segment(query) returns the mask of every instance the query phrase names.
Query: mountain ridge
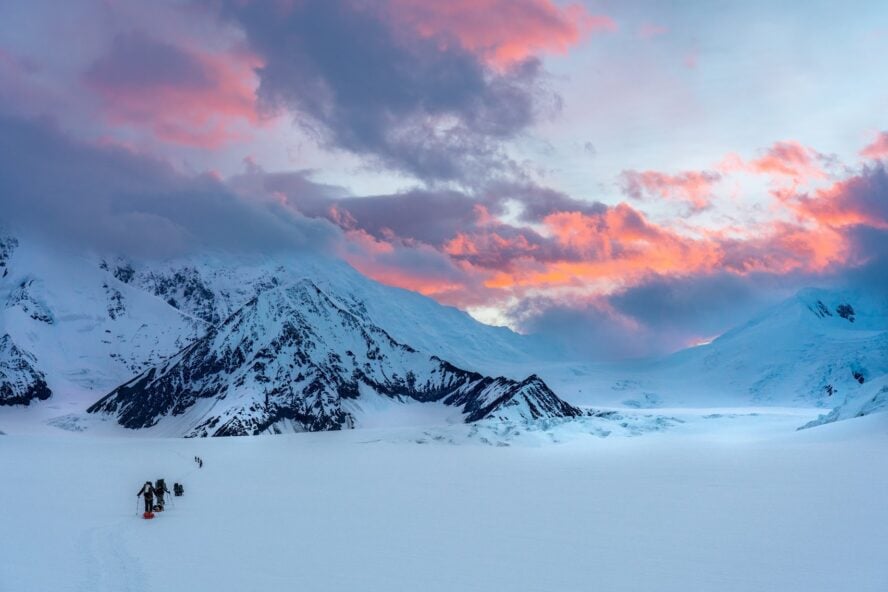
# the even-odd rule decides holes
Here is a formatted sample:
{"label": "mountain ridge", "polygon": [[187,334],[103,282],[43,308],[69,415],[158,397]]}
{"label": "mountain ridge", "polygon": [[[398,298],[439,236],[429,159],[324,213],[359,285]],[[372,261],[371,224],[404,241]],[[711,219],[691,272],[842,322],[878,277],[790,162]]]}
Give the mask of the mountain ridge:
{"label": "mountain ridge", "polygon": [[531,421],[540,417],[576,417],[584,412],[560,400],[536,375],[519,382],[501,377],[493,378],[463,369],[393,339],[385,330],[345,309],[309,279],[303,279],[294,285],[275,287],[258,294],[225,321],[161,365],[149,369],[90,406],[88,412],[115,416],[124,428],[150,428],[170,417],[186,416],[184,436],[217,436],[259,434],[289,421],[308,431],[354,427],[355,418],[341,405],[344,399],[358,399],[363,387],[389,397],[403,397],[420,402],[437,402],[462,409],[467,421],[477,421],[508,409],[512,417]]}

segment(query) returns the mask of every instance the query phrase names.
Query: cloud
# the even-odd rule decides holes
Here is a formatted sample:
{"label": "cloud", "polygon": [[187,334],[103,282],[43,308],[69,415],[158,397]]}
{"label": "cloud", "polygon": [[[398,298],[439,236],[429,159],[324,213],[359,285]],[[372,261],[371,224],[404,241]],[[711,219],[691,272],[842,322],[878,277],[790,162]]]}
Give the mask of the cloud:
{"label": "cloud", "polygon": [[620,178],[621,189],[625,195],[637,200],[643,200],[654,196],[666,199],[674,199],[687,202],[693,212],[702,211],[710,206],[714,187],[723,178],[719,173],[712,171],[687,171],[672,175],[656,171],[640,171],[626,170],[621,173]]}
{"label": "cloud", "polygon": [[[562,18],[534,23],[528,15],[535,6],[539,15],[562,15],[559,9],[543,1],[510,3],[448,4],[428,8],[414,2],[329,2],[318,0],[266,3],[223,0],[213,3],[223,17],[242,28],[253,51],[260,57],[258,96],[269,112],[288,111],[326,145],[363,155],[380,164],[429,181],[461,181],[465,183],[516,170],[501,148],[501,143],[517,136],[543,115],[557,110],[560,102],[541,85],[542,65],[534,54],[504,61],[495,56],[563,46],[579,36],[579,29]],[[523,40],[507,32],[510,17],[519,20],[525,29],[536,26],[543,31]],[[500,25],[489,29],[489,43],[484,43],[479,23],[498,19]],[[548,46],[544,41],[546,32],[561,35]]]}
{"label": "cloud", "polygon": [[797,195],[789,202],[801,218],[815,221],[819,224],[833,228],[840,228],[855,225],[864,225],[882,229],[888,229],[888,175],[884,164],[875,163],[864,168],[861,173],[839,181],[826,188],[820,189],[810,194]]}
{"label": "cloud", "polygon": [[254,68],[258,63],[254,57],[243,52],[230,51],[216,54],[161,41],[137,30],[115,35],[107,52],[92,63],[84,74],[85,84],[101,97],[104,115],[111,124],[147,130],[156,138],[166,142],[206,148],[215,148],[248,137],[248,126],[258,126],[261,122],[256,109]]}
{"label": "cloud", "polygon": [[577,339],[584,355],[642,355],[667,352],[722,331],[761,304],[805,284],[850,282],[883,288],[888,232],[888,175],[883,164],[872,164],[825,188],[786,199],[796,218],[747,229],[674,228],[655,223],[627,202],[613,205],[583,200],[533,184],[493,183],[472,192],[424,188],[390,195],[354,196],[339,187],[315,183],[308,172],[267,173],[250,161],[244,173],[225,181],[213,175],[186,175],[157,160],[111,145],[92,145],[73,140],[47,122],[4,118],[0,120],[0,193],[6,222],[92,249],[160,257],[209,248],[237,250],[312,249],[341,256],[359,270],[380,281],[425,293],[444,303],[465,307],[497,305],[520,330],[544,332],[554,339]]}
{"label": "cloud", "polygon": [[525,299],[509,311],[510,321],[524,332],[534,334],[553,343],[557,351],[562,351],[580,359],[603,361],[642,357],[657,349],[650,347],[650,334],[640,335],[644,329],[630,318],[617,314],[605,300],[593,298],[572,301],[561,298],[540,296]]}
{"label": "cloud", "polygon": [[812,179],[823,179],[827,177],[822,165],[827,158],[818,152],[795,141],[783,141],[774,143],[762,156],[749,162],[748,167],[753,172],[778,177],[786,177],[802,183]]}
{"label": "cloud", "polygon": [[881,159],[888,158],[888,132],[880,132],[872,143],[868,145],[860,152],[861,156],[871,159]]}
{"label": "cloud", "polygon": [[250,250],[329,248],[337,239],[333,228],[321,222],[308,220],[272,203],[252,203],[244,200],[213,175],[183,175],[163,162],[112,145],[98,146],[77,141],[64,134],[48,120],[28,120],[0,117],[0,194],[4,222],[13,228],[42,234],[53,240],[66,242],[92,249],[136,255],[161,257],[207,248]]}
{"label": "cloud", "polygon": [[563,8],[548,0],[459,0],[448,2],[427,2],[420,0],[392,0],[392,17],[409,25],[424,35],[433,37],[454,36],[461,46],[483,57],[498,67],[505,67],[542,52],[564,53],[588,34],[596,32],[614,32],[619,28],[613,19],[604,15],[591,15],[582,6],[574,4]]}

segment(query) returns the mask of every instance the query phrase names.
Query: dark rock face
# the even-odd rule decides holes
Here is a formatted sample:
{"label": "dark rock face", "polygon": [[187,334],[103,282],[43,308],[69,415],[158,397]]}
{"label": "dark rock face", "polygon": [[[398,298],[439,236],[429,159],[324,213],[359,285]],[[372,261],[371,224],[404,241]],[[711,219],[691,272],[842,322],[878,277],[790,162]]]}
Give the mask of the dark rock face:
{"label": "dark rock face", "polygon": [[110,287],[107,283],[103,284],[108,300],[107,309],[108,316],[112,319],[116,319],[126,313],[126,307],[123,295],[117,288]]}
{"label": "dark rock face", "polygon": [[840,317],[845,319],[852,323],[855,321],[855,312],[853,308],[850,304],[841,304],[836,307],[836,312]]}
{"label": "dark rock face", "polygon": [[0,278],[8,276],[9,270],[9,260],[19,244],[17,240],[13,237],[4,237],[0,236]]}
{"label": "dark rock face", "polygon": [[33,287],[35,280],[29,278],[20,282],[18,286],[11,291],[6,304],[8,308],[16,307],[20,308],[33,319],[51,325],[55,323],[55,318],[52,312],[45,303],[35,296]]}
{"label": "dark rock face", "polygon": [[366,391],[394,398],[430,402],[439,401],[462,410],[468,423],[491,417],[531,420],[547,417],[575,417],[583,413],[560,399],[536,375],[519,382],[503,378],[492,378],[464,370],[395,341],[384,330],[348,310],[306,279],[293,286],[264,291],[217,327],[163,364],[143,373],[118,388],[91,407],[88,412],[115,414],[120,424],[130,428],[150,427],[170,416],[182,416],[185,436],[222,436],[255,434],[275,430],[277,425],[290,422],[296,429],[309,431],[332,430],[354,427],[354,419],[343,402],[357,398]]}
{"label": "dark rock face", "polygon": [[35,361],[33,356],[17,347],[12,341],[11,336],[7,334],[0,337],[0,405],[29,405],[32,400],[44,400],[49,398],[52,394],[46,382],[43,374],[34,367]]}
{"label": "dark rock face", "polygon": [[817,316],[820,318],[832,317],[832,314],[826,305],[822,301],[818,300],[813,305],[809,305],[810,310]]}
{"label": "dark rock face", "polygon": [[[139,282],[153,294],[163,299],[173,307],[193,315],[210,324],[217,325],[223,320],[218,313],[216,303],[216,295],[205,283],[199,272],[195,268],[186,266],[175,270],[169,274],[163,274],[151,272],[139,277]],[[130,266],[127,276],[127,282],[132,281],[135,273]]]}

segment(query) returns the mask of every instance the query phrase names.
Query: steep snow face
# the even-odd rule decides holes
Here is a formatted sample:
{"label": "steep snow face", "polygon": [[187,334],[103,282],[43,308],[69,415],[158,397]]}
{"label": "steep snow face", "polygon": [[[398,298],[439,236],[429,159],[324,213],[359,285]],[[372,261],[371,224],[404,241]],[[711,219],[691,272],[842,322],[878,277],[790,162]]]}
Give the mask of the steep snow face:
{"label": "steep snow face", "polygon": [[888,373],[888,302],[850,291],[830,291],[808,289],[722,336],[710,344],[683,351],[657,364],[653,370],[668,378],[683,380],[688,388],[707,387],[745,398],[753,402],[811,404],[821,406],[833,406],[838,398],[856,392],[869,381]]}
{"label": "steep snow face", "polygon": [[97,393],[106,392],[146,367],[158,363],[206,332],[205,322],[182,313],[156,297],[125,284],[101,267],[98,258],[45,247],[31,242],[5,238],[0,241],[0,335],[7,335],[18,351],[27,352],[28,365],[43,378],[51,391],[59,397],[96,399]]}
{"label": "steep snow face", "polygon": [[0,405],[27,405],[34,400],[45,400],[51,396],[51,392],[47,385],[44,375],[34,367],[35,361],[34,356],[20,349],[12,342],[12,338],[7,334],[0,337]]}
{"label": "steep snow face", "polygon": [[521,374],[529,363],[558,359],[560,354],[545,343],[532,337],[518,335],[508,329],[481,324],[462,311],[441,305],[431,299],[412,292],[382,285],[360,274],[344,262],[307,253],[255,255],[209,254],[164,262],[138,262],[119,259],[106,262],[106,266],[118,280],[153,294],[181,311],[216,326],[261,292],[277,286],[292,285],[307,276],[344,308],[384,328],[395,339],[474,371],[486,373]]}
{"label": "steep snow face", "polygon": [[500,413],[531,419],[580,415],[580,411],[563,402],[535,376],[521,383],[503,378],[488,378],[462,369],[399,342],[361,313],[353,313],[306,278],[295,284],[262,291],[218,327],[159,367],[153,368],[122,385],[89,409],[92,413],[114,414],[125,428],[143,428],[159,425],[188,436],[219,436],[256,434],[265,431],[314,431],[353,427],[356,418],[342,405],[345,400],[359,398],[363,392],[424,402],[438,402],[462,409],[468,422]]}

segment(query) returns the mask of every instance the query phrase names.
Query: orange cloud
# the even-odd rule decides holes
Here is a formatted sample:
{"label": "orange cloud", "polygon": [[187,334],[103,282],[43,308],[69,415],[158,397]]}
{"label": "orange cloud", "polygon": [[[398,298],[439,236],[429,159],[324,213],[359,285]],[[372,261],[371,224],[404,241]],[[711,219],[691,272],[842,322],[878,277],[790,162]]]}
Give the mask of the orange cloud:
{"label": "orange cloud", "polygon": [[[376,279],[432,295],[449,303],[462,305],[479,300],[469,292],[481,287],[504,294],[520,296],[530,290],[568,288],[604,293],[635,284],[652,275],[681,276],[727,272],[739,275],[762,273],[819,272],[846,261],[849,255],[847,242],[842,232],[825,224],[827,218],[811,218],[800,224],[781,222],[745,232],[698,229],[696,238],[650,222],[639,212],[627,204],[619,204],[600,213],[586,213],[575,211],[553,212],[542,220],[548,237],[538,245],[522,234],[507,234],[516,228],[505,225],[459,233],[440,250],[455,261],[466,276],[454,281],[442,282],[420,273],[377,268],[365,262],[356,266]],[[454,287],[461,284],[462,293]]]}

